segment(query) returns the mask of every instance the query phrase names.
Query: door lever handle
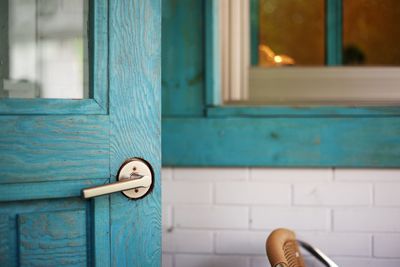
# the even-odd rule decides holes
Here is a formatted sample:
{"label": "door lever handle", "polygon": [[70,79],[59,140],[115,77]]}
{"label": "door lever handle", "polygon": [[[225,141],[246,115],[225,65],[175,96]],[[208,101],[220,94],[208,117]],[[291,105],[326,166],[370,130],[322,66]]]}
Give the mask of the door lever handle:
{"label": "door lever handle", "polygon": [[151,177],[149,176],[142,176],[141,178],[133,179],[126,179],[122,180],[112,183],[95,187],[89,188],[82,190],[82,194],[85,199],[113,193],[118,192],[120,192],[128,190],[136,189],[137,193],[139,190],[139,188],[149,188],[151,185]]}
{"label": "door lever handle", "polygon": [[133,158],[124,162],[120,168],[117,177],[118,181],[113,183],[103,185],[89,188],[82,190],[82,196],[86,199],[117,192],[122,192],[126,196],[131,199],[138,199],[144,197],[148,193],[149,193],[153,183],[153,172],[151,168],[150,164],[143,160],[138,158]]}

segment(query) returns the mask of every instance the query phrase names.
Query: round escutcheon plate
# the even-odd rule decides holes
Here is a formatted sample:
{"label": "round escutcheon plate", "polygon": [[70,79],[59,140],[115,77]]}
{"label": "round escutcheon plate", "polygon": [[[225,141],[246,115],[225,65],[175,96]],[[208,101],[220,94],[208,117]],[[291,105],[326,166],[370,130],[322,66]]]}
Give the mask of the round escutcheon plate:
{"label": "round escutcheon plate", "polygon": [[143,197],[151,191],[153,184],[153,171],[150,164],[146,161],[142,159],[138,158],[132,158],[125,161],[120,168],[118,172],[118,181],[129,179],[144,179],[145,176],[150,177],[151,181],[151,185],[148,187],[140,187],[133,189],[122,191],[124,195],[131,199],[139,199]]}

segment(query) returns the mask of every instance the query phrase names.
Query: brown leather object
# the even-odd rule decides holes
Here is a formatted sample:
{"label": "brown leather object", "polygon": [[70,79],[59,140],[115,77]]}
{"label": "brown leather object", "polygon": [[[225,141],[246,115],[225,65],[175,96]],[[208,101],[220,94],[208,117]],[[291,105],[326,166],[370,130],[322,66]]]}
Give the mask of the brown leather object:
{"label": "brown leather object", "polygon": [[295,233],[287,229],[281,228],[273,231],[269,236],[266,242],[266,252],[269,260],[272,267],[306,267],[302,255],[300,254],[299,247],[297,243]]}

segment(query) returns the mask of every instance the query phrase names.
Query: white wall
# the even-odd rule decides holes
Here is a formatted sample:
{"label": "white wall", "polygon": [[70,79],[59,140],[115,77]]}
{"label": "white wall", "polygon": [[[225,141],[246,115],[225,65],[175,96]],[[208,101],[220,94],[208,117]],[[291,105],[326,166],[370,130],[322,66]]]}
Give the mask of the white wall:
{"label": "white wall", "polygon": [[163,267],[268,267],[264,249],[264,242],[270,230],[279,227],[287,227],[296,231],[299,237],[319,247],[338,262],[340,266],[358,267],[375,266],[396,267],[400,266],[400,170],[378,170],[314,169],[220,168],[164,168],[162,173],[163,185]]}

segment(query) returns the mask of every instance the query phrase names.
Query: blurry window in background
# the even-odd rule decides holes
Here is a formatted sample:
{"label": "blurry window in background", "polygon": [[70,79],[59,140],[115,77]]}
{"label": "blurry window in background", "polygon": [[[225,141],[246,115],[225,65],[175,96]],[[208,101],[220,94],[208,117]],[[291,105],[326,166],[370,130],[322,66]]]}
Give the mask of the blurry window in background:
{"label": "blurry window in background", "polygon": [[400,1],[396,0],[343,0],[343,65],[391,66],[400,66],[400,50],[398,46],[400,42]]}
{"label": "blurry window in background", "polygon": [[277,105],[285,104],[306,105],[392,105],[400,102],[400,51],[397,47],[400,37],[400,1],[396,0],[220,0],[220,44],[222,100],[224,104]]}
{"label": "blurry window in background", "polygon": [[324,0],[301,1],[285,0],[259,0],[259,66],[288,65],[315,66],[322,66],[325,62],[325,9]]}

